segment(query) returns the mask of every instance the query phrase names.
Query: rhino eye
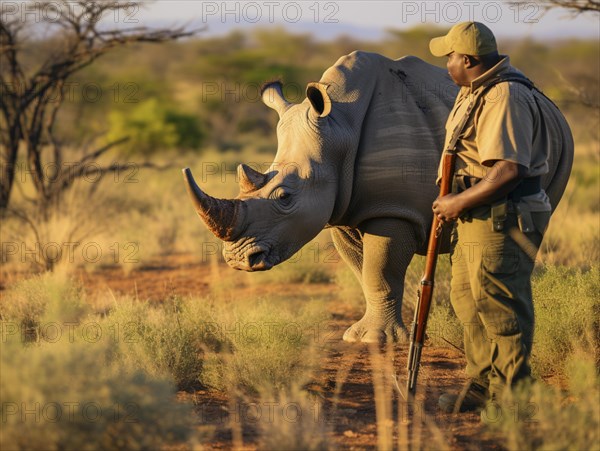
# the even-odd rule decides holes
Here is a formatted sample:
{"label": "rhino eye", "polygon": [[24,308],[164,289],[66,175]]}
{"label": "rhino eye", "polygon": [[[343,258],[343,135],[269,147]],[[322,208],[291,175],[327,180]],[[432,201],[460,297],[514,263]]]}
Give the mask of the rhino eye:
{"label": "rhino eye", "polygon": [[270,196],[271,199],[278,200],[284,202],[284,203],[289,201],[291,197],[291,194],[280,187],[273,191]]}

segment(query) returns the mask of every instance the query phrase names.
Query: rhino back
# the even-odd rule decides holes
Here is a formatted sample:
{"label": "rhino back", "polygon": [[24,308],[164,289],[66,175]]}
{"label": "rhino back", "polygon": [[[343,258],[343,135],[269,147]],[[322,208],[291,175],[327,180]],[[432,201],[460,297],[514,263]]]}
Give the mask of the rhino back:
{"label": "rhino back", "polygon": [[563,195],[570,175],[573,162],[574,152],[574,144],[572,134],[569,126],[564,116],[552,101],[540,93],[534,92],[545,128],[547,145],[549,150],[548,158],[549,172],[542,177],[542,186],[548,194],[554,212]]}
{"label": "rhino back", "polygon": [[[435,182],[445,134],[445,123],[458,91],[446,71],[412,56],[391,60],[381,55],[363,52],[356,52],[338,60],[332,71],[341,65],[345,68],[345,81],[368,78],[372,86],[362,91],[369,93],[368,101],[363,97],[359,103],[352,89],[340,90],[355,117],[362,117],[362,122],[355,126],[358,138],[350,200],[345,214],[337,224],[356,227],[363,221],[378,217],[393,217],[412,221],[418,236],[424,244],[431,221],[430,206],[438,192]],[[559,109],[545,96],[535,93],[545,123],[549,150],[549,172],[543,177],[542,184],[549,196],[554,210],[564,192],[571,170],[573,159],[573,138],[568,124]],[[342,83],[345,88],[351,83]]]}
{"label": "rhino back", "polygon": [[379,217],[393,217],[411,221],[421,242],[425,241],[431,218],[430,206],[438,192],[435,179],[443,144],[446,119],[454,101],[458,89],[443,69],[430,65],[415,57],[404,57],[396,61],[377,55],[371,57],[371,70],[365,76],[373,77],[376,81],[361,128],[358,149],[355,161],[351,201],[344,219],[345,225],[355,226],[368,219]]}

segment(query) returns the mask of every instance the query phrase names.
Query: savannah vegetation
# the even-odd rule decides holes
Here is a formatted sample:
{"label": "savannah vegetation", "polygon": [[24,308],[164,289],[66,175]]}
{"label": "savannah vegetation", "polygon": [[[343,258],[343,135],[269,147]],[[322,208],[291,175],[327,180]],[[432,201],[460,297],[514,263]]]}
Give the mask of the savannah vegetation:
{"label": "savannah vegetation", "polygon": [[[289,100],[302,102],[305,83],[313,81],[340,56],[359,48],[397,58],[410,53],[438,65],[426,49],[430,38],[441,33],[436,27],[420,27],[405,31],[390,30],[381,42],[362,42],[346,36],[327,42],[281,30],[257,30],[207,38],[202,36],[156,45],[136,43],[114,49],[71,75],[53,126],[54,141],[42,142],[41,177],[52,177],[51,151],[60,144],[62,168],[86,160],[88,168],[119,166],[101,178],[92,170],[73,180],[51,207],[40,205],[35,173],[30,172],[24,141],[16,161],[15,183],[8,206],[2,211],[0,316],[1,346],[2,449],[149,449],[193,449],[224,441],[237,448],[249,443],[264,449],[326,449],[339,446],[339,426],[346,412],[336,404],[349,374],[340,366],[329,399],[315,388],[323,378],[321,366],[341,336],[330,332],[338,308],[360,316],[363,301],[360,288],[335,251],[325,231],[288,262],[261,274],[237,273],[223,265],[219,243],[196,218],[181,182],[180,168],[189,165],[209,193],[221,197],[237,195],[235,167],[241,161],[265,169],[276,152],[275,114],[260,102],[258,90],[263,81],[281,77]],[[501,446],[510,449],[600,449],[598,383],[600,217],[599,42],[576,40],[542,42],[527,40],[501,42],[501,50],[562,108],[573,130],[576,146],[573,172],[567,190],[544,239],[533,280],[537,324],[532,364],[538,381],[515,394],[516,405],[536,409],[530,421],[499,420],[489,431]],[[369,447],[389,448],[396,446],[430,449],[449,448],[444,428],[433,420],[405,423],[394,409],[393,368],[389,354],[371,351],[378,432]],[[112,270],[134,279],[147,270],[160,279],[161,269],[182,259],[195,265],[204,284],[202,290],[180,285],[171,294],[148,296],[87,283]],[[449,305],[449,263],[442,255],[438,271],[435,302],[429,325],[429,347],[461,347],[462,330]],[[416,256],[408,271],[405,298],[408,316],[425,260]],[[52,44],[30,38],[23,45],[29,59]],[[229,435],[220,435],[215,417],[222,418]],[[90,161],[84,156],[111,145]],[[37,410],[38,414],[23,415],[26,408]]]}

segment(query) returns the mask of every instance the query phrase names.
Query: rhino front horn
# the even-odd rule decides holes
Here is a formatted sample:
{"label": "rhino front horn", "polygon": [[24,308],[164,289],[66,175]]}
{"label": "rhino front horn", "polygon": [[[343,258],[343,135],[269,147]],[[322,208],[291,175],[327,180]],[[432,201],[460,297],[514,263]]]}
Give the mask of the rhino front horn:
{"label": "rhino front horn", "polygon": [[184,168],[183,173],[187,190],[198,214],[205,223],[211,232],[218,238],[225,241],[231,241],[236,237],[236,233],[243,222],[243,212],[244,206],[243,202],[237,199],[232,200],[215,198],[203,192],[197,185],[189,168]]}

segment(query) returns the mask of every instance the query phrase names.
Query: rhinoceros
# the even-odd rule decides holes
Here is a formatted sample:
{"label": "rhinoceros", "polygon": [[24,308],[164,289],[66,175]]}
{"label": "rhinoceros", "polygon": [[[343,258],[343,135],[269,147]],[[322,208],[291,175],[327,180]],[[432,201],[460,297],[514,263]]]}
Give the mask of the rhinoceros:
{"label": "rhinoceros", "polygon": [[[289,103],[283,95],[281,82],[272,82],[263,86],[262,101],[280,115],[277,129],[278,149],[272,165],[264,174],[244,164],[238,166],[240,193],[235,199],[217,199],[203,192],[195,182],[189,169],[183,169],[187,187],[199,215],[216,237],[224,241],[224,257],[232,268],[249,271],[267,270],[289,258],[325,228],[330,228],[335,248],[360,281],[366,301],[365,315],[345,331],[343,339],[350,342],[373,342],[398,341],[406,337],[401,308],[406,269],[415,253],[424,254],[432,215],[431,205],[438,192],[435,182],[444,139],[446,120],[458,90],[446,71],[411,55],[393,61],[379,54],[357,51],[340,58],[318,81],[307,84],[305,100],[298,104]],[[555,207],[565,189],[573,156],[573,145],[567,122],[549,100],[542,103],[546,119],[551,125],[549,171],[542,183]]]}

